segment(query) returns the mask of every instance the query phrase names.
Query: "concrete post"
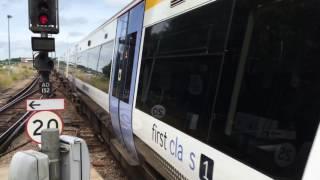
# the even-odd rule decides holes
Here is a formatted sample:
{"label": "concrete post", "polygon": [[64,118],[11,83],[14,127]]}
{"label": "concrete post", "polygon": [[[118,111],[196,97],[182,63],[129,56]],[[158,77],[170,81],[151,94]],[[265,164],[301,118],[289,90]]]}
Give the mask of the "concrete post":
{"label": "concrete post", "polygon": [[47,155],[48,155],[49,161],[49,174],[50,180],[60,180],[60,155],[60,149],[59,130],[57,129],[46,129],[42,131],[41,138],[42,143],[41,148],[41,152]]}

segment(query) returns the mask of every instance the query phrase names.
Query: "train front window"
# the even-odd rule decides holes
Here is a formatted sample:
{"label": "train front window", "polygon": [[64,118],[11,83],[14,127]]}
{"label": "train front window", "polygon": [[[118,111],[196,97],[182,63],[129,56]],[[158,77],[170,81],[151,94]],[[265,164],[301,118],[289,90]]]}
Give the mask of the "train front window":
{"label": "train front window", "polygon": [[143,55],[140,73],[140,78],[137,102],[137,107],[141,110],[166,123],[186,133],[203,141],[207,140],[211,111],[218,81],[221,64],[224,52],[224,44],[232,5],[232,1],[228,0],[221,0],[201,8],[169,20],[160,23],[146,29]]}
{"label": "train front window", "polygon": [[[320,27],[320,1],[307,1],[293,0],[291,1],[238,1],[234,15],[233,28],[239,28],[239,21],[245,26],[244,40],[238,60],[238,64],[234,81],[230,82],[235,86],[226,85],[220,87],[220,95],[228,93],[230,98],[218,98],[218,103],[215,112],[216,118],[213,123],[210,144],[215,147],[276,179],[301,179],[310,149],[319,125],[320,108],[320,61],[320,37],[319,33]],[[218,107],[220,104],[229,104],[224,108]],[[230,72],[224,72],[225,77]],[[246,22],[242,17],[246,15]]]}

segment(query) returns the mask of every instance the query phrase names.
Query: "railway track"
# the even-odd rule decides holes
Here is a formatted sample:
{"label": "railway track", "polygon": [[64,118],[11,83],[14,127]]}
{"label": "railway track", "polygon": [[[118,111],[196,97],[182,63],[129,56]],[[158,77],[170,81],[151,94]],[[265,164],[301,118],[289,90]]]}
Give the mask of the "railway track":
{"label": "railway track", "polygon": [[35,97],[33,98],[39,97],[38,91],[39,91],[37,86],[39,79],[39,77],[35,77],[27,86],[12,96],[6,101],[8,102],[1,107],[0,108],[0,154],[4,153],[8,147],[11,143],[11,142],[22,130],[24,126],[25,121],[31,113],[24,110],[24,105],[23,100],[28,97]]}
{"label": "railway track", "polygon": [[[66,110],[58,112],[64,121],[64,130],[62,134],[80,137],[86,141],[89,149],[91,160],[91,164],[104,179],[128,179],[121,167],[115,159],[103,140],[94,130],[91,125],[90,120],[77,112],[77,108],[74,102],[68,100],[66,97],[68,89],[65,88],[65,84],[57,78],[52,77],[53,92],[52,96],[59,98],[66,98]],[[24,101],[27,97],[32,98],[40,98],[41,94],[34,92],[39,90],[25,87],[23,93],[22,90],[10,99],[8,104],[5,105],[0,108],[0,161],[9,161],[14,153],[14,152],[25,149],[26,147],[30,149],[39,150],[30,140],[23,135],[20,135],[24,129],[24,125],[31,112],[26,112]],[[31,86],[37,87],[39,86],[33,85],[35,81],[32,81]]]}
{"label": "railway track", "polygon": [[84,113],[79,112],[78,105],[75,99],[70,96],[72,86],[70,89],[68,82],[61,79],[59,77],[53,76],[54,81],[57,88],[54,94],[56,98],[66,98],[66,110],[60,113],[64,121],[64,127],[63,134],[68,135],[79,137],[85,140],[88,146],[90,154],[91,166],[95,168],[100,175],[101,175],[103,179],[112,180],[124,180],[128,179],[125,172],[122,169],[122,168],[111,152],[106,143],[99,134],[95,130],[92,123],[93,123],[92,119],[83,114]]}
{"label": "railway track", "polygon": [[11,97],[7,100],[7,104],[3,105],[0,109],[0,113],[1,113],[20,102],[26,98],[32,95],[37,93],[38,91],[38,89],[36,89],[36,86],[39,80],[39,77],[37,77],[33,79],[31,83],[16,94]]}

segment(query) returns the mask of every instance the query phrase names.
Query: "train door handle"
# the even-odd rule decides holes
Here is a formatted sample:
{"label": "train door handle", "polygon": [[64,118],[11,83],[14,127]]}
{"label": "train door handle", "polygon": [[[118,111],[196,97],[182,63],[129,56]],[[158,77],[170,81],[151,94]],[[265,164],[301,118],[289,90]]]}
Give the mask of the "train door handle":
{"label": "train door handle", "polygon": [[121,81],[122,73],[122,69],[119,69],[118,74],[118,81]]}

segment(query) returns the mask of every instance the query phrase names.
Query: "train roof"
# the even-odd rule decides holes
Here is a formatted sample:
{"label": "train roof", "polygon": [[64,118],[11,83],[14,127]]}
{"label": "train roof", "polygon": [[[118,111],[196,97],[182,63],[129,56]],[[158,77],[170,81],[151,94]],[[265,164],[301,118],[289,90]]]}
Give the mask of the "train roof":
{"label": "train roof", "polygon": [[86,36],[80,40],[77,44],[87,39],[94,34],[105,27],[106,26],[110,24],[110,23],[114,21],[123,14],[140,2],[144,0],[134,0],[132,1],[117,13],[101,25]]}

